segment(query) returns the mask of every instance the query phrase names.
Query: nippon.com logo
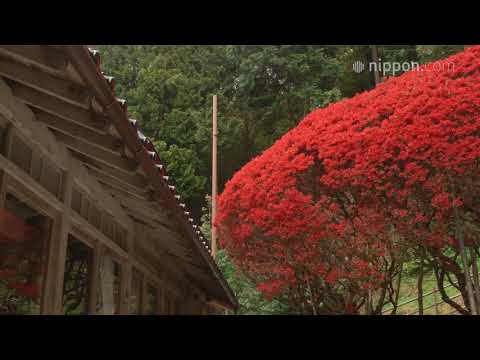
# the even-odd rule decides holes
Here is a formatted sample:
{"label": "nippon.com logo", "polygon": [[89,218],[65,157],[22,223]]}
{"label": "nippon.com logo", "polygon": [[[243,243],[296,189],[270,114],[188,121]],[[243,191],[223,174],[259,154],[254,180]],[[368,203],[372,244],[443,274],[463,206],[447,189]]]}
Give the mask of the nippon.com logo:
{"label": "nippon.com logo", "polygon": [[[368,63],[368,71],[373,72],[378,72],[385,76],[394,76],[400,73],[411,71],[426,71],[430,72],[449,71],[454,71],[454,63],[446,62],[437,62],[433,63],[431,67],[427,68],[424,66],[420,67],[420,64],[416,62],[382,62],[380,58],[378,62],[379,63],[373,62]],[[353,63],[353,71],[356,73],[361,73],[367,69],[367,67],[365,63],[361,61],[357,61]]]}

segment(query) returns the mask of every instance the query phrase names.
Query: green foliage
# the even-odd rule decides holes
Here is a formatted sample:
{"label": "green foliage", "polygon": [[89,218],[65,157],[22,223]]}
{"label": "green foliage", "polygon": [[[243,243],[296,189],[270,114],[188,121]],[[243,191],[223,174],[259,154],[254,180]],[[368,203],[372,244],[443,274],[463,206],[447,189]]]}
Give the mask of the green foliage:
{"label": "green foliage", "polygon": [[194,151],[188,148],[183,148],[174,144],[169,146],[165,141],[157,141],[153,143],[159,155],[167,165],[167,172],[174,178],[176,187],[181,194],[192,201],[199,203],[203,202],[203,195],[205,187],[206,179],[204,176],[198,175],[196,171],[200,166],[200,160]]}
{"label": "green foliage", "polygon": [[[269,301],[264,298],[261,293],[256,290],[255,284],[251,281],[243,274],[239,270],[233,263],[225,250],[220,249],[217,253],[216,262],[239,301],[240,305],[238,312],[241,315],[256,315],[285,314],[289,313],[288,308],[284,305],[277,301]],[[202,208],[201,227],[201,231],[211,244],[211,227],[210,223],[211,205],[211,197],[207,195],[206,200],[207,206]]]}
{"label": "green foliage", "polygon": [[371,62],[371,48],[367,45],[361,45],[357,46],[345,46],[340,48],[338,54],[338,59],[341,65],[341,69],[338,81],[339,87],[342,95],[347,98],[351,97],[359,92],[369,90],[374,87],[374,81],[373,74],[367,71],[357,73],[353,71],[353,64],[358,61],[364,64]]}
{"label": "green foliage", "polygon": [[458,52],[463,51],[466,46],[464,45],[417,45],[417,52],[419,56],[419,61],[422,63],[433,61],[445,58]]}
{"label": "green foliage", "polygon": [[289,310],[286,306],[275,300],[270,301],[265,299],[260,292],[257,291],[253,282],[246,278],[230,260],[226,251],[222,250],[217,252],[217,263],[232,289],[236,295],[240,305],[238,313],[240,315],[271,315],[288,314]]}
{"label": "green foliage", "polygon": [[[202,217],[204,234],[208,237],[210,226],[205,214],[211,206],[204,199],[204,193],[211,193],[211,130],[212,94],[219,94],[219,135],[218,139],[219,169],[219,190],[222,191],[225,182],[248,161],[270,146],[289,129],[295,126],[301,118],[312,110],[372,88],[374,84],[373,74],[367,71],[357,74],[351,68],[355,61],[371,62],[371,49],[369,45],[344,46],[340,45],[180,45],[94,45],[101,52],[102,70],[116,79],[116,96],[127,99],[130,117],[138,119],[143,132],[154,141],[160,156],[183,198],[196,218]],[[220,251],[219,264],[240,300],[242,307],[241,313],[281,313],[286,310],[280,304],[263,300],[251,282],[236,271],[228,256]],[[383,61],[415,61],[424,62],[443,57],[463,49],[463,45],[378,45],[378,52]]]}

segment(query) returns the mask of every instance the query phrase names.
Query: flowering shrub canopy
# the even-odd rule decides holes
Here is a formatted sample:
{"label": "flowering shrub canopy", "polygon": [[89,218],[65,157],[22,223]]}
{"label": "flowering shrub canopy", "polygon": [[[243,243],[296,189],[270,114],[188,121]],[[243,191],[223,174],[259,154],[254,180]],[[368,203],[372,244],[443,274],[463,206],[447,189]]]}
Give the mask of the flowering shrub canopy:
{"label": "flowering shrub canopy", "polygon": [[429,64],[395,78],[390,78],[372,90],[312,112],[295,128],[286,134],[270,148],[242,168],[227,184],[219,200],[219,214],[216,221],[221,237],[221,243],[244,271],[257,279],[259,289],[268,296],[287,297],[293,303],[328,305],[329,299],[335,298],[335,311],[347,311],[361,302],[353,303],[356,295],[365,293],[364,289],[378,289],[386,284],[388,262],[394,258],[400,243],[438,248],[456,245],[454,225],[462,222],[466,241],[472,242],[478,235],[480,187],[479,171],[480,151],[480,46],[475,46],[445,60]]}

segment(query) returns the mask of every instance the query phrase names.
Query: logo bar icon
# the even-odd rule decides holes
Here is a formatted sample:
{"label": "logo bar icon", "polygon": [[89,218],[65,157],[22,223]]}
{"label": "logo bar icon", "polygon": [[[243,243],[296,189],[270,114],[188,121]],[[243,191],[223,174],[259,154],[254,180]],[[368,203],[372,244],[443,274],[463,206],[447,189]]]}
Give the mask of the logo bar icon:
{"label": "logo bar icon", "polygon": [[353,63],[353,71],[357,73],[359,73],[363,72],[365,68],[365,64],[364,63],[360,61],[357,61]]}

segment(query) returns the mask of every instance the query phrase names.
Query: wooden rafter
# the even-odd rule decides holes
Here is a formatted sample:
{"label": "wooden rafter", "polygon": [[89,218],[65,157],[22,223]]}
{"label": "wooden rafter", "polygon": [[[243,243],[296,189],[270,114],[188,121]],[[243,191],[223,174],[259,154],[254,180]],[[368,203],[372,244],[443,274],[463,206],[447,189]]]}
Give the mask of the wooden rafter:
{"label": "wooden rafter", "polygon": [[147,200],[149,196],[149,191],[144,188],[137,188],[119,180],[106,175],[100,172],[90,171],[91,174],[96,177],[99,182],[107,186],[117,190],[123,192],[127,195],[143,200]]}
{"label": "wooden rafter", "polygon": [[[38,121],[42,122],[55,134],[56,138],[69,148],[74,156],[82,162],[110,194],[117,199],[128,214],[151,225],[157,234],[152,240],[160,249],[157,253],[172,269],[184,271],[186,276],[203,288],[216,293],[219,289],[212,285],[212,275],[218,278],[225,288],[224,282],[213,265],[209,263],[209,256],[201,244],[192,244],[192,240],[197,243],[195,232],[184,218],[182,213],[177,211],[178,203],[166,185],[158,175],[157,169],[138,140],[136,130],[132,130],[124,109],[119,107],[107,84],[98,72],[98,67],[83,66],[92,60],[88,58],[88,51],[84,54],[69,50],[76,47],[41,45],[30,46],[8,45],[0,45],[0,76],[5,78],[12,89],[13,95],[28,105],[34,112]],[[218,296],[222,298],[226,295],[218,292]],[[200,260],[205,257],[206,263]]]}
{"label": "wooden rafter", "polygon": [[73,81],[79,85],[83,85],[83,81],[77,76],[71,76],[67,73],[68,65],[68,60],[63,51],[54,51],[54,55],[45,45],[30,45],[26,46],[12,45],[0,45],[0,56],[4,58],[12,60],[32,68],[38,69],[55,77]]}
{"label": "wooden rafter", "polygon": [[90,95],[88,90],[68,80],[54,76],[34,67],[30,67],[8,58],[2,57],[0,52],[0,75],[4,77],[15,81],[24,85],[71,103],[88,109],[89,105],[89,99]]}
{"label": "wooden rafter", "polygon": [[123,145],[121,141],[113,136],[105,132],[91,130],[90,128],[71,121],[66,120],[36,108],[31,108],[35,114],[36,120],[40,121],[52,129],[69,135],[78,139],[81,139],[93,145],[114,153],[119,153],[122,151]]}
{"label": "wooden rafter", "polygon": [[85,141],[71,136],[56,130],[52,130],[58,140],[62,142],[69,149],[93,159],[97,160],[107,166],[116,168],[116,169],[129,174],[134,174],[138,165],[135,161],[123,157],[119,154],[115,154],[109,151],[96,147]]}
{"label": "wooden rafter", "polygon": [[10,82],[13,94],[28,105],[35,108],[40,109],[61,118],[98,131],[102,133],[104,132],[109,121],[108,117],[101,114],[97,114],[90,111],[79,106],[72,105],[71,103],[66,102],[59,98],[54,97],[23,84],[15,82]]}
{"label": "wooden rafter", "polygon": [[138,174],[140,173],[127,174],[110,167],[104,165],[96,161],[89,161],[85,163],[85,164],[90,171],[96,175],[99,173],[107,177],[121,182],[135,189],[146,189],[148,185],[148,181],[145,176]]}

